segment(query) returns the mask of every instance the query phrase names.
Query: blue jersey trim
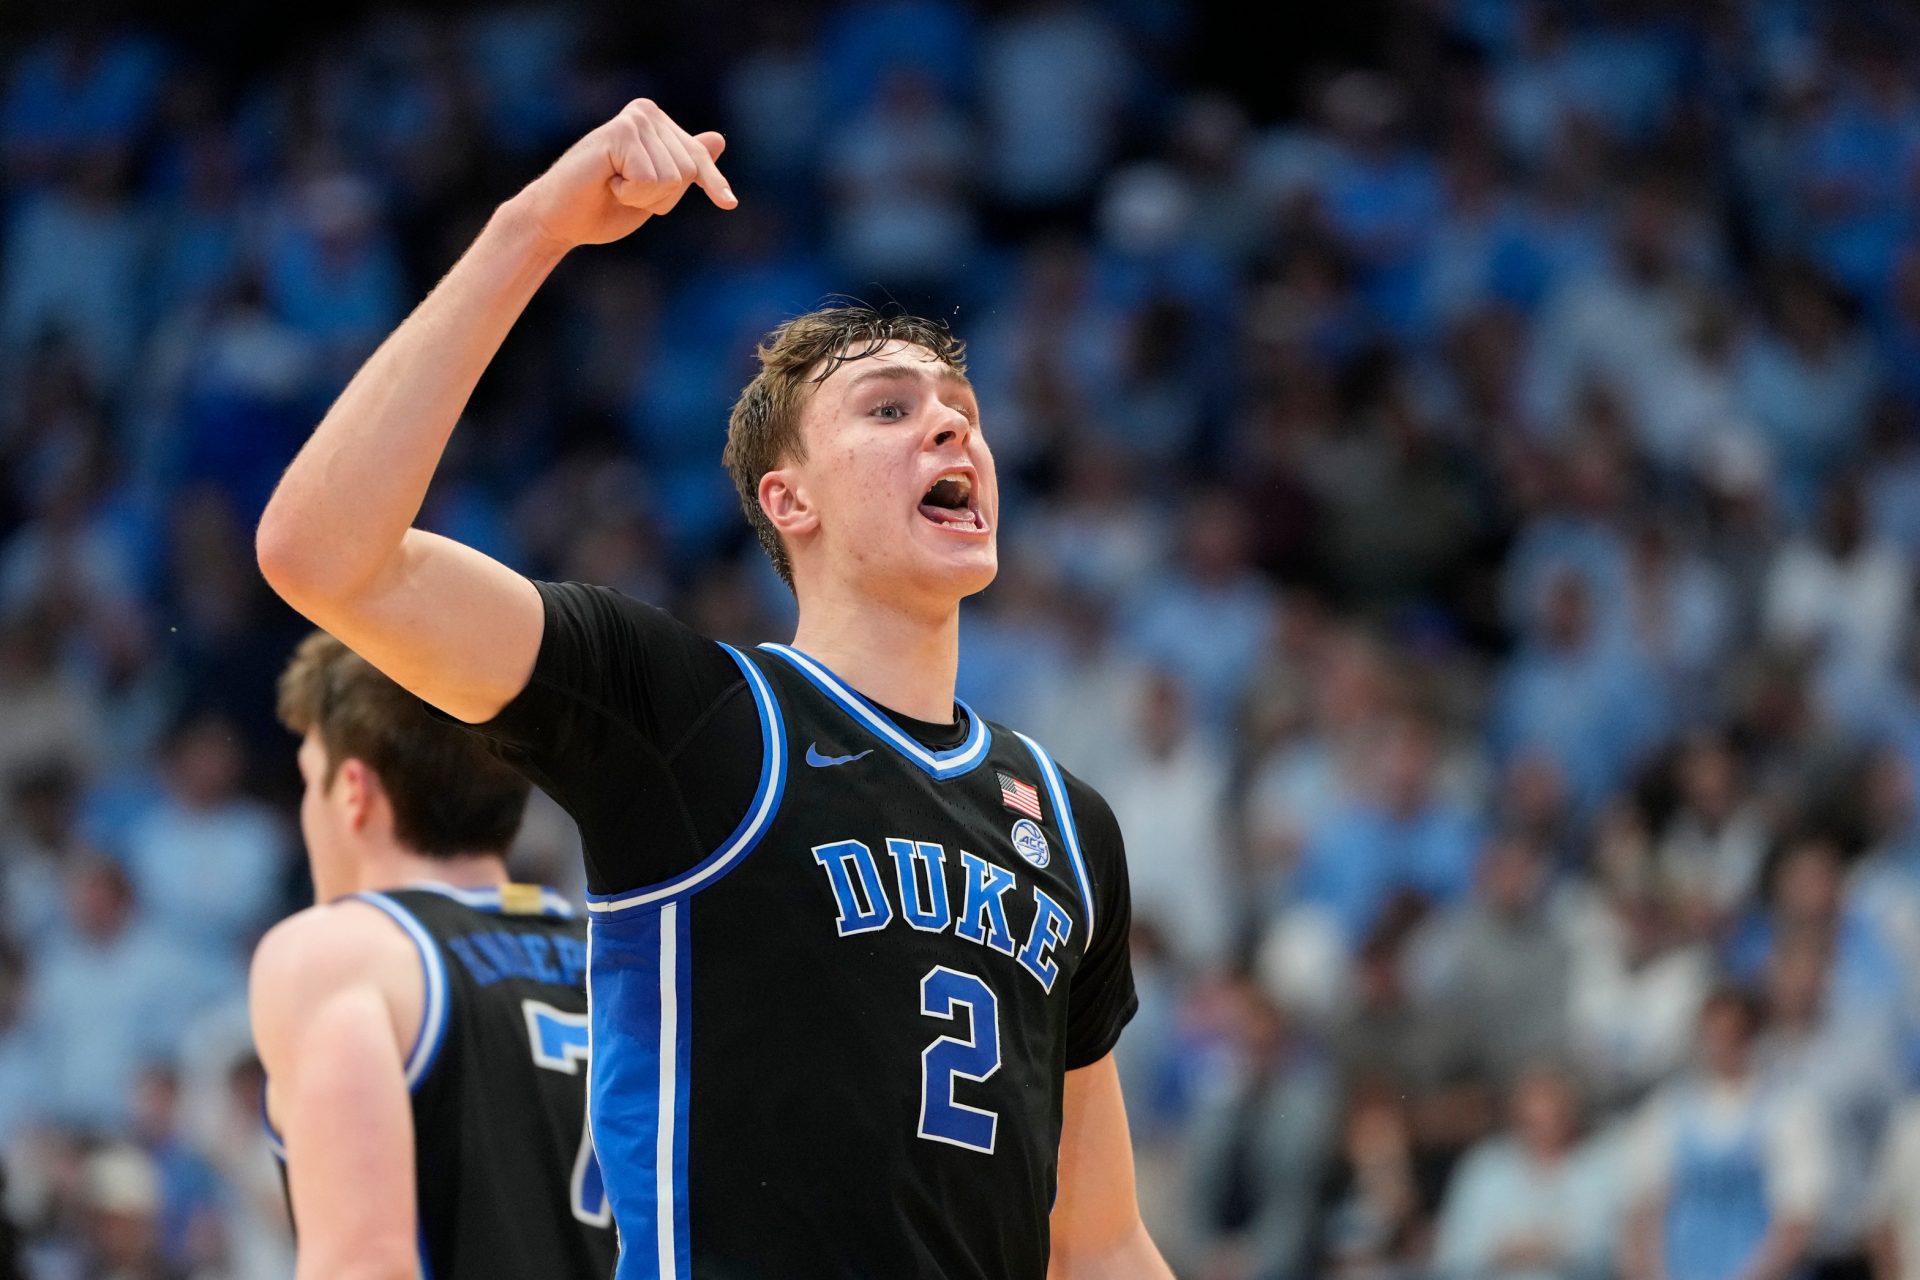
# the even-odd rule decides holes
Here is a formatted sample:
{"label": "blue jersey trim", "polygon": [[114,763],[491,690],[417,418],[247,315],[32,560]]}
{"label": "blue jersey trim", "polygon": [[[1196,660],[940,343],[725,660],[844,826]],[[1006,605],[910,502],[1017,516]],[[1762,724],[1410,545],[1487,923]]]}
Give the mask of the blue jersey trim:
{"label": "blue jersey trim", "polygon": [[589,1117],[621,1248],[616,1274],[621,1280],[692,1280],[688,1191],[691,973],[690,902],[676,900],[613,920],[595,916],[590,922],[589,1008],[593,1050],[589,1068]]}
{"label": "blue jersey trim", "polygon": [[260,1119],[269,1150],[276,1159],[284,1165],[287,1159],[284,1139],[273,1123],[268,1107],[267,1084],[263,1081],[261,1090],[260,1111]]}
{"label": "blue jersey trim", "polygon": [[[495,913],[504,912],[501,890],[497,887],[479,889],[463,888],[436,881],[419,881],[403,886],[407,889],[432,892],[452,899],[474,909]],[[550,888],[542,886],[540,915],[556,918],[571,918],[576,914],[573,905],[562,895]]]}
{"label": "blue jersey trim", "polygon": [[586,894],[589,912],[604,914],[657,904],[694,891],[721,877],[756,847],[778,810],[788,773],[787,742],[783,718],[766,677],[751,660],[731,646],[721,645],[744,672],[760,721],[763,749],[761,773],[756,793],[739,825],[720,849],[685,874],[653,886],[611,894]]}
{"label": "blue jersey trim", "polygon": [[791,646],[768,643],[759,647],[782,657],[840,708],[905,757],[939,781],[964,775],[988,759],[992,734],[985,721],[961,700],[954,700],[968,720],[968,735],[958,746],[942,751],[931,751],[899,727],[882,709],[854,690],[821,663]]}
{"label": "blue jersey trim", "polygon": [[1052,802],[1081,894],[1087,922],[1083,943],[1083,952],[1090,946],[1094,935],[1095,907],[1090,878],[1087,871],[1064,781],[1048,753],[1027,734],[1015,732],[1035,759]]}
{"label": "blue jersey trim", "polygon": [[406,1081],[410,1092],[416,1091],[433,1067],[444,1041],[450,1013],[450,1000],[443,962],[437,946],[419,921],[401,904],[383,893],[363,892],[349,896],[383,911],[398,924],[414,943],[421,959],[426,990],[421,1025],[406,1061]]}

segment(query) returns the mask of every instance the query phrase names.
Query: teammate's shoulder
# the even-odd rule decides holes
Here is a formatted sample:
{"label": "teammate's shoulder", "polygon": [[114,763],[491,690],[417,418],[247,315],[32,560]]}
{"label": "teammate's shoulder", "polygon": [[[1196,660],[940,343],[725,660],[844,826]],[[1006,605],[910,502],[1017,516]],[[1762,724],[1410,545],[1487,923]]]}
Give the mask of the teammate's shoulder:
{"label": "teammate's shoulder", "polygon": [[381,973],[397,965],[417,964],[415,945],[395,920],[369,902],[351,898],[309,907],[282,920],[269,929],[255,949],[252,964],[252,982],[255,987],[269,986],[290,991],[318,991]]}

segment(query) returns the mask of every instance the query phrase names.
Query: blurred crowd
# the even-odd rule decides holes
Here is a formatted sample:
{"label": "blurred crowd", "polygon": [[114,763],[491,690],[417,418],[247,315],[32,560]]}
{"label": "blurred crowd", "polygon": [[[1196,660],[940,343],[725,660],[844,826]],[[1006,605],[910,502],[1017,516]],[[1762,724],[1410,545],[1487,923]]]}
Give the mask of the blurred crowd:
{"label": "blurred crowd", "polygon": [[[962,696],[1033,733],[1111,799],[1129,843],[1141,1012],[1120,1047],[1148,1218],[1182,1276],[1202,1280],[1728,1279],[1920,1274],[1920,85],[1920,20],[1907,5],[1852,0],[1405,0],[1372,6],[1360,48],[1286,51],[1287,92],[1220,72],[1235,22],[1172,0],[850,0],[819,8],[730,0],[671,12],[526,6],[338,13],[261,52],[264,28],[199,34],[81,15],[0,41],[0,1140],[13,1251],[34,1278],[286,1276],[292,1254],[245,1023],[245,957],[264,926],[304,900],[291,740],[272,721],[271,681],[303,629],[258,580],[249,533],[273,480],[337,389],[508,194],[629,97],[651,95],[692,128],[723,128],[738,212],[687,205],[622,245],[578,253],[536,299],[458,431],[421,521],[536,575],[610,583],[731,641],[783,636],[793,606],[751,542],[718,457],[727,409],[765,329],[839,291],[942,315],[966,338],[1004,493],[1001,579],[964,614]],[[521,840],[520,875],[579,888],[570,825],[540,801]]]}

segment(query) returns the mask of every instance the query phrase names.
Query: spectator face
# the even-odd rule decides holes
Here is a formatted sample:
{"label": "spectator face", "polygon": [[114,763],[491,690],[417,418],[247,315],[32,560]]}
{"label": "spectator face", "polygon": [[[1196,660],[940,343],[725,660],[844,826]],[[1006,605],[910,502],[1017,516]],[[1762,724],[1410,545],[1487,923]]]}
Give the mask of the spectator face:
{"label": "spectator face", "polygon": [[1415,720],[1402,718],[1389,731],[1378,761],[1380,787],[1383,801],[1394,813],[1407,814],[1423,807],[1431,795],[1437,761],[1437,746],[1432,728]]}
{"label": "spectator face", "polygon": [[1537,754],[1522,754],[1516,758],[1504,777],[1500,805],[1502,816],[1512,825],[1534,833],[1553,832],[1565,821],[1567,803],[1564,783],[1557,765],[1545,755]]}
{"label": "spectator face", "polygon": [[1725,743],[1716,739],[1699,742],[1689,748],[1682,762],[1680,784],[1687,806],[1710,821],[1722,819],[1732,812],[1738,801],[1738,768],[1732,753]]}
{"label": "spectator face", "polygon": [[1286,1012],[1254,981],[1235,981],[1223,993],[1228,999],[1229,1028],[1251,1062],[1257,1063],[1268,1060],[1287,1040]]}
{"label": "spectator face", "polygon": [[1529,1152],[1540,1158],[1558,1157],[1571,1147],[1578,1132],[1578,1107],[1571,1082],[1562,1074],[1552,1071],[1529,1072],[1516,1083],[1511,1101],[1511,1123],[1519,1139]]}
{"label": "spectator face", "polygon": [[1753,1027],[1751,1013],[1736,1000],[1728,998],[1716,998],[1709,1001],[1700,1017],[1699,1048],[1701,1063],[1710,1076],[1723,1080],[1741,1080],[1748,1074]]}
{"label": "spectator face", "polygon": [[140,1140],[146,1143],[158,1143],[170,1138],[174,1132],[179,1090],[178,1081],[173,1072],[163,1067],[151,1067],[142,1072],[136,1087],[134,1103],[134,1129]]}
{"label": "spectator face", "polygon": [[1367,1007],[1377,1009],[1392,1008],[1402,1003],[1401,957],[1396,947],[1381,945],[1364,949],[1359,959],[1359,990],[1362,1003]]}
{"label": "spectator face", "polygon": [[1185,698],[1177,677],[1162,673],[1151,678],[1144,692],[1141,714],[1141,729],[1143,744],[1151,755],[1166,756],[1176,749],[1185,735],[1188,723]]}
{"label": "spectator face", "polygon": [[1247,565],[1248,559],[1248,540],[1245,516],[1237,501],[1225,494],[1213,493],[1195,502],[1188,515],[1185,537],[1188,571],[1200,582],[1222,582],[1230,579]]}
{"label": "spectator face", "polygon": [[76,931],[84,938],[97,944],[109,942],[122,932],[130,920],[132,907],[131,888],[123,873],[109,863],[96,862],[75,871],[70,888],[70,909]]}
{"label": "spectator face", "polygon": [[1354,632],[1335,632],[1323,650],[1313,682],[1315,720],[1322,731],[1335,734],[1368,728],[1380,711],[1386,677],[1379,651],[1363,637]]}
{"label": "spectator face", "polygon": [[1823,841],[1810,841],[1795,846],[1785,856],[1779,869],[1776,889],[1778,913],[1790,920],[1814,924],[1829,922],[1837,915],[1841,885],[1841,871],[1838,851],[1830,844]]}
{"label": "spectator face", "polygon": [[1482,894],[1489,906],[1502,915],[1518,916],[1527,912],[1538,899],[1542,875],[1542,861],[1537,851],[1523,841],[1508,839],[1496,842],[1485,852],[1480,871]]}
{"label": "spectator face", "polygon": [[1781,943],[1769,968],[1767,994],[1772,1017],[1790,1026],[1807,1026],[1817,1021],[1828,982],[1831,952],[1825,942],[1812,936]]}
{"label": "spectator face", "polygon": [[[1617,511],[1622,504],[1625,480],[1622,461],[1617,451],[1597,440],[1589,440],[1580,446],[1568,464],[1566,476],[1568,502],[1577,510],[1596,518],[1603,518]],[[1604,397],[1590,399],[1584,407],[1585,413],[1606,423],[1610,433],[1619,411],[1617,405]]]}
{"label": "spectator face", "polygon": [[216,717],[206,717],[182,730],[172,748],[170,762],[170,780],[180,803],[191,809],[212,808],[231,796],[238,784],[242,768],[235,727],[231,723]]}
{"label": "spectator face", "polygon": [[1566,573],[1556,578],[1549,589],[1545,606],[1544,635],[1550,648],[1563,653],[1577,653],[1586,647],[1591,625],[1589,592],[1584,581],[1574,574]]}
{"label": "spectator face", "polygon": [[[801,419],[808,457],[772,471],[761,481],[761,503],[784,530],[799,584],[817,581],[839,591],[851,583],[861,595],[893,599],[898,605],[943,609],[989,585],[997,570],[998,489],[992,454],[978,427],[978,407],[971,385],[920,347],[892,342],[871,356],[842,363],[812,390]],[[961,504],[972,517],[945,520],[927,498],[959,499],[931,493],[940,476],[965,472],[971,491]]]}
{"label": "spectator face", "polygon": [[1404,1107],[1390,1096],[1377,1092],[1370,1092],[1354,1102],[1348,1115],[1345,1132],[1345,1146],[1348,1158],[1356,1165],[1363,1166],[1404,1157],[1413,1141]]}
{"label": "spectator face", "polygon": [[1658,192],[1642,191],[1629,201],[1622,228],[1621,258],[1631,277],[1645,284],[1659,284],[1670,274],[1676,257],[1677,214],[1670,200]]}

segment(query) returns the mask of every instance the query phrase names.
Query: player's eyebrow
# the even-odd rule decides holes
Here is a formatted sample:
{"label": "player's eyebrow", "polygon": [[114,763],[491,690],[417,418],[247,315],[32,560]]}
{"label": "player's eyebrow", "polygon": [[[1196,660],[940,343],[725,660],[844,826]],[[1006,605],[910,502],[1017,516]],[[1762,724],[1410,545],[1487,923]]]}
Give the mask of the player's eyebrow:
{"label": "player's eyebrow", "polygon": [[[915,366],[900,364],[887,364],[871,368],[853,377],[848,384],[847,393],[851,394],[868,382],[879,380],[897,381],[906,380],[922,376],[921,370]],[[950,366],[942,365],[934,375],[941,380],[953,383],[971,393],[975,389],[967,377]]]}

